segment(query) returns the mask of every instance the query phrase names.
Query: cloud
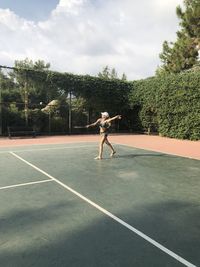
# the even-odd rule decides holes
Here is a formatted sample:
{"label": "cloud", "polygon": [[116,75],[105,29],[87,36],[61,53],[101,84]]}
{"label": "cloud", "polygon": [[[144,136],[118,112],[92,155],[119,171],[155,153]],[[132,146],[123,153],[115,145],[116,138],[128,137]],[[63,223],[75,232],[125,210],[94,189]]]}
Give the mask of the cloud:
{"label": "cloud", "polygon": [[61,0],[54,11],[53,9],[47,21],[36,22],[23,19],[18,16],[8,9],[0,9],[0,31],[2,40],[0,44],[0,64],[4,64],[13,65],[14,59],[23,59],[27,57],[34,60],[41,59],[51,63],[52,69],[60,71],[65,71],[80,74],[88,74],[95,75],[106,65],[115,67],[120,76],[124,71],[130,79],[138,79],[153,75],[159,63],[159,54],[162,49],[162,44],[165,39],[171,41],[175,40],[178,22],[175,12],[175,7],[183,2],[180,0],[170,0],[166,1],[154,0],[149,1],[145,0],[79,0]]}
{"label": "cloud", "polygon": [[55,15],[58,14],[60,15],[60,13],[69,13],[73,15],[78,15],[79,11],[79,7],[80,9],[83,5],[85,1],[86,2],[85,0],[60,0],[60,1],[56,8],[52,13]]}

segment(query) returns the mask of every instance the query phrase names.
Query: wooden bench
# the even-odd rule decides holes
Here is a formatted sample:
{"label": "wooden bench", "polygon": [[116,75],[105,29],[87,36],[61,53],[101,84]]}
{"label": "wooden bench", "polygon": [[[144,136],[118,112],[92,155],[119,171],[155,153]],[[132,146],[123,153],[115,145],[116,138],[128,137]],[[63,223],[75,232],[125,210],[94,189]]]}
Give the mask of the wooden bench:
{"label": "wooden bench", "polygon": [[8,135],[11,140],[12,136],[17,136],[15,137],[23,136],[27,136],[31,135],[34,139],[36,136],[36,131],[33,130],[33,128],[26,126],[14,126],[10,127],[11,126],[7,127],[8,131]]}

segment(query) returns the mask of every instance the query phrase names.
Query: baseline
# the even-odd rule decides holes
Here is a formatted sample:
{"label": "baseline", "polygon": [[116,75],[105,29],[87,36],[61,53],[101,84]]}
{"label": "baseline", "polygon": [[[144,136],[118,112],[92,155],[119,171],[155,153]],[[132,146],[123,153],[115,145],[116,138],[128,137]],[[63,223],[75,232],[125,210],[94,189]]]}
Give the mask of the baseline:
{"label": "baseline", "polygon": [[[82,148],[95,147],[97,146],[91,145],[85,145],[83,146],[68,146],[62,147],[46,148],[26,149],[12,150],[13,153],[14,152],[27,152],[42,151],[54,150],[65,149],[69,149]],[[4,151],[0,151],[0,154],[10,153],[11,152],[10,150],[6,150]]]}

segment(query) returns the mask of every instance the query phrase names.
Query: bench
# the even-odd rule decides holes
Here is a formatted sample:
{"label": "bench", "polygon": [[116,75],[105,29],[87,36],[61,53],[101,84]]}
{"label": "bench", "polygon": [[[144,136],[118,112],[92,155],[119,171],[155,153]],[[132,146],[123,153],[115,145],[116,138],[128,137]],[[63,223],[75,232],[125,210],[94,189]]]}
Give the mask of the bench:
{"label": "bench", "polygon": [[11,126],[7,127],[8,131],[8,135],[11,140],[12,136],[17,136],[15,137],[23,136],[27,136],[31,135],[34,139],[36,136],[36,131],[34,131],[32,127],[24,126],[14,126],[10,127]]}

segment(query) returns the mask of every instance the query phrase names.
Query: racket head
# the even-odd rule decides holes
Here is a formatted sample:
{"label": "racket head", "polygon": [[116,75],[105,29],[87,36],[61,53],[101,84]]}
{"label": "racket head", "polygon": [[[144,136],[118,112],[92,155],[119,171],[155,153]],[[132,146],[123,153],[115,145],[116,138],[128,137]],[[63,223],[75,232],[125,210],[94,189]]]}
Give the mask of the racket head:
{"label": "racket head", "polygon": [[74,129],[84,129],[88,127],[85,126],[73,126]]}

